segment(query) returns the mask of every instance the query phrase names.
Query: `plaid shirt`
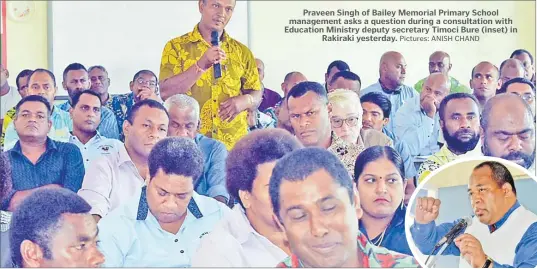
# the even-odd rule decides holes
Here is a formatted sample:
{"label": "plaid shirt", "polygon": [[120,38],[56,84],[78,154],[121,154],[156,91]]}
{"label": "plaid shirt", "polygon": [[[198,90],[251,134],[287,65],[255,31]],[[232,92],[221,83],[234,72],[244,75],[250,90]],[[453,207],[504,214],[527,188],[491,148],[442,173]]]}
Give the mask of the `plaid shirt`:
{"label": "plaid shirt", "polygon": [[4,211],[0,211],[0,232],[5,232],[9,230],[9,226],[11,221],[12,213],[10,212]]}
{"label": "plaid shirt", "polygon": [[[361,260],[361,267],[366,268],[416,268],[420,267],[418,263],[414,257],[394,252],[382,247],[378,247],[369,242],[365,234],[359,233],[357,240],[358,250],[358,254]],[[303,264],[296,255],[293,254],[276,266],[278,268],[304,268]]]}

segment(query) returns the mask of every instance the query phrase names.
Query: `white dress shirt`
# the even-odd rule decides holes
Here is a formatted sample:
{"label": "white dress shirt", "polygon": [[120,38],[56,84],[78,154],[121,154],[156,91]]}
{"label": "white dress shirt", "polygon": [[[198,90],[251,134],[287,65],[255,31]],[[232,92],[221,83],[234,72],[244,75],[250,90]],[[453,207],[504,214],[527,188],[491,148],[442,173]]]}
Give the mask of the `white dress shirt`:
{"label": "white dress shirt", "polygon": [[85,145],[75,136],[71,134],[68,142],[75,145],[79,148],[83,158],[86,171],[89,166],[89,163],[103,156],[119,153],[120,148],[124,148],[124,144],[120,141],[116,139],[111,139],[101,136],[98,131]]}
{"label": "white dress shirt", "polygon": [[237,203],[229,214],[226,214],[214,228],[212,232],[203,238],[197,252],[192,259],[192,267],[260,267],[273,268],[288,256],[285,252],[266,238],[255,231],[251,225],[241,205]]}
{"label": "white dress shirt", "polygon": [[130,199],[134,194],[139,193],[140,189],[145,185],[145,181],[138,171],[123,145],[118,151],[95,160],[89,164],[85,174],[81,189],[78,191],[78,195],[85,199],[92,207],[90,214],[95,214],[104,217],[111,211]]}

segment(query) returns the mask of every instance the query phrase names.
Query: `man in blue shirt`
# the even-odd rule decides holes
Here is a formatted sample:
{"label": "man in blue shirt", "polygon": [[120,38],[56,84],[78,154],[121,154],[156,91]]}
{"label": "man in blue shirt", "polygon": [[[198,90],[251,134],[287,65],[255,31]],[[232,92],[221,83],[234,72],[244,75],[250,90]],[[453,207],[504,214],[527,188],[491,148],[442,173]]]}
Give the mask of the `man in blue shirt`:
{"label": "man in blue shirt", "polygon": [[13,122],[18,135],[19,139],[13,148],[7,152],[11,161],[12,171],[13,189],[8,196],[6,201],[9,205],[8,211],[12,211],[26,197],[38,189],[45,188],[56,188],[63,187],[75,192],[80,189],[85,172],[81,153],[75,145],[52,140],[47,135],[52,125],[50,118],[51,114],[51,107],[48,101],[41,96],[31,95],[22,99],[17,105],[15,117]]}
{"label": "man in blue shirt", "polygon": [[214,139],[210,138],[198,133],[200,124],[200,108],[198,102],[193,98],[184,94],[177,94],[167,99],[164,105],[170,116],[170,122],[168,128],[168,136],[173,136],[189,138],[194,140],[201,150],[204,158],[204,169],[202,174],[195,187],[195,191],[199,194],[214,198],[226,204],[229,200],[229,195],[226,189],[225,176],[225,164],[228,153],[224,144]]}
{"label": "man in blue shirt", "polygon": [[[72,105],[72,99],[75,94],[84,90],[90,89],[90,82],[86,68],[82,64],[76,63],[72,63],[66,67],[63,73],[63,87],[68,93],[69,97],[69,101],[57,106],[68,113]],[[101,135],[108,138],[119,139],[119,131],[115,116],[109,108],[102,107],[100,112],[101,114],[101,121],[97,129]]]}
{"label": "man in blue shirt", "polygon": [[[383,54],[380,61],[379,71],[380,75],[378,82],[367,87],[360,92],[361,96],[371,92],[379,92],[387,96],[390,100],[392,104],[391,114],[390,114],[389,118],[394,119],[396,113],[405,103],[409,99],[419,96],[419,93],[412,87],[403,84],[406,76],[406,70],[407,66],[404,57],[398,52],[390,51]],[[390,121],[385,127],[388,132],[393,132],[393,121]]]}
{"label": "man in blue shirt", "polygon": [[158,142],[153,148],[149,156],[149,180],[146,186],[140,188],[138,194],[99,221],[100,241],[97,245],[106,258],[104,267],[191,267],[191,258],[197,250],[202,237],[211,232],[216,223],[225,215],[232,212],[228,207],[214,199],[199,195],[194,190],[194,186],[203,171],[203,156],[197,145],[190,138],[168,137]]}
{"label": "man in blue shirt", "polygon": [[[442,255],[456,255],[461,257],[459,267],[485,268],[489,267],[500,268],[511,268],[515,267],[532,268],[537,266],[537,215],[526,209],[518,202],[514,180],[509,170],[503,164],[493,161],[489,161],[479,164],[474,168],[468,184],[468,194],[475,215],[470,225],[464,229],[463,234],[454,239],[454,244],[449,245]],[[439,240],[447,234],[460,220],[450,223],[446,223],[436,226],[435,221],[439,214],[440,200],[429,197],[419,197],[416,203],[415,223],[410,227],[413,240],[422,253],[427,255],[431,253]]]}
{"label": "man in blue shirt", "polygon": [[397,140],[405,141],[409,147],[411,156],[427,156],[435,153],[439,150],[438,139],[441,131],[438,110],[440,103],[450,91],[450,81],[447,75],[440,73],[432,73],[427,79],[424,84],[423,89],[419,96],[412,98],[404,105],[400,109],[394,118],[393,128]]}

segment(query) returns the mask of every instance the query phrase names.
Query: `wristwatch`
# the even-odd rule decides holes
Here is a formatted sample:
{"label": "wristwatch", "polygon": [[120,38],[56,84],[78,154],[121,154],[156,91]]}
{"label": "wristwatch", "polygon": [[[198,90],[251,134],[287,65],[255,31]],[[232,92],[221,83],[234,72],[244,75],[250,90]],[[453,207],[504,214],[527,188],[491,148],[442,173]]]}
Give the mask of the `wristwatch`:
{"label": "wristwatch", "polygon": [[482,268],[486,268],[490,267],[491,263],[492,265],[492,260],[491,258],[487,256],[487,259],[484,264]]}

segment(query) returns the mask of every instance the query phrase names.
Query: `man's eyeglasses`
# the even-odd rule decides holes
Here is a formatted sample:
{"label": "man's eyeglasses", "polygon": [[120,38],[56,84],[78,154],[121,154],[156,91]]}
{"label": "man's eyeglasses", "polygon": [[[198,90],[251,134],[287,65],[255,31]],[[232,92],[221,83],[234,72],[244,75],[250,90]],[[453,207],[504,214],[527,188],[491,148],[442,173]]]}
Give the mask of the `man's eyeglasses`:
{"label": "man's eyeglasses", "polygon": [[350,118],[342,119],[338,118],[332,119],[331,120],[332,127],[337,128],[343,127],[342,126],[345,121],[347,125],[351,127],[353,127],[357,125],[359,123],[360,119],[359,117],[348,117]]}
{"label": "man's eyeglasses", "polygon": [[135,81],[139,84],[140,84],[144,85],[142,84],[149,85],[150,87],[154,87],[158,84],[157,83],[156,81],[146,80],[142,79],[144,78],[139,78]]}

